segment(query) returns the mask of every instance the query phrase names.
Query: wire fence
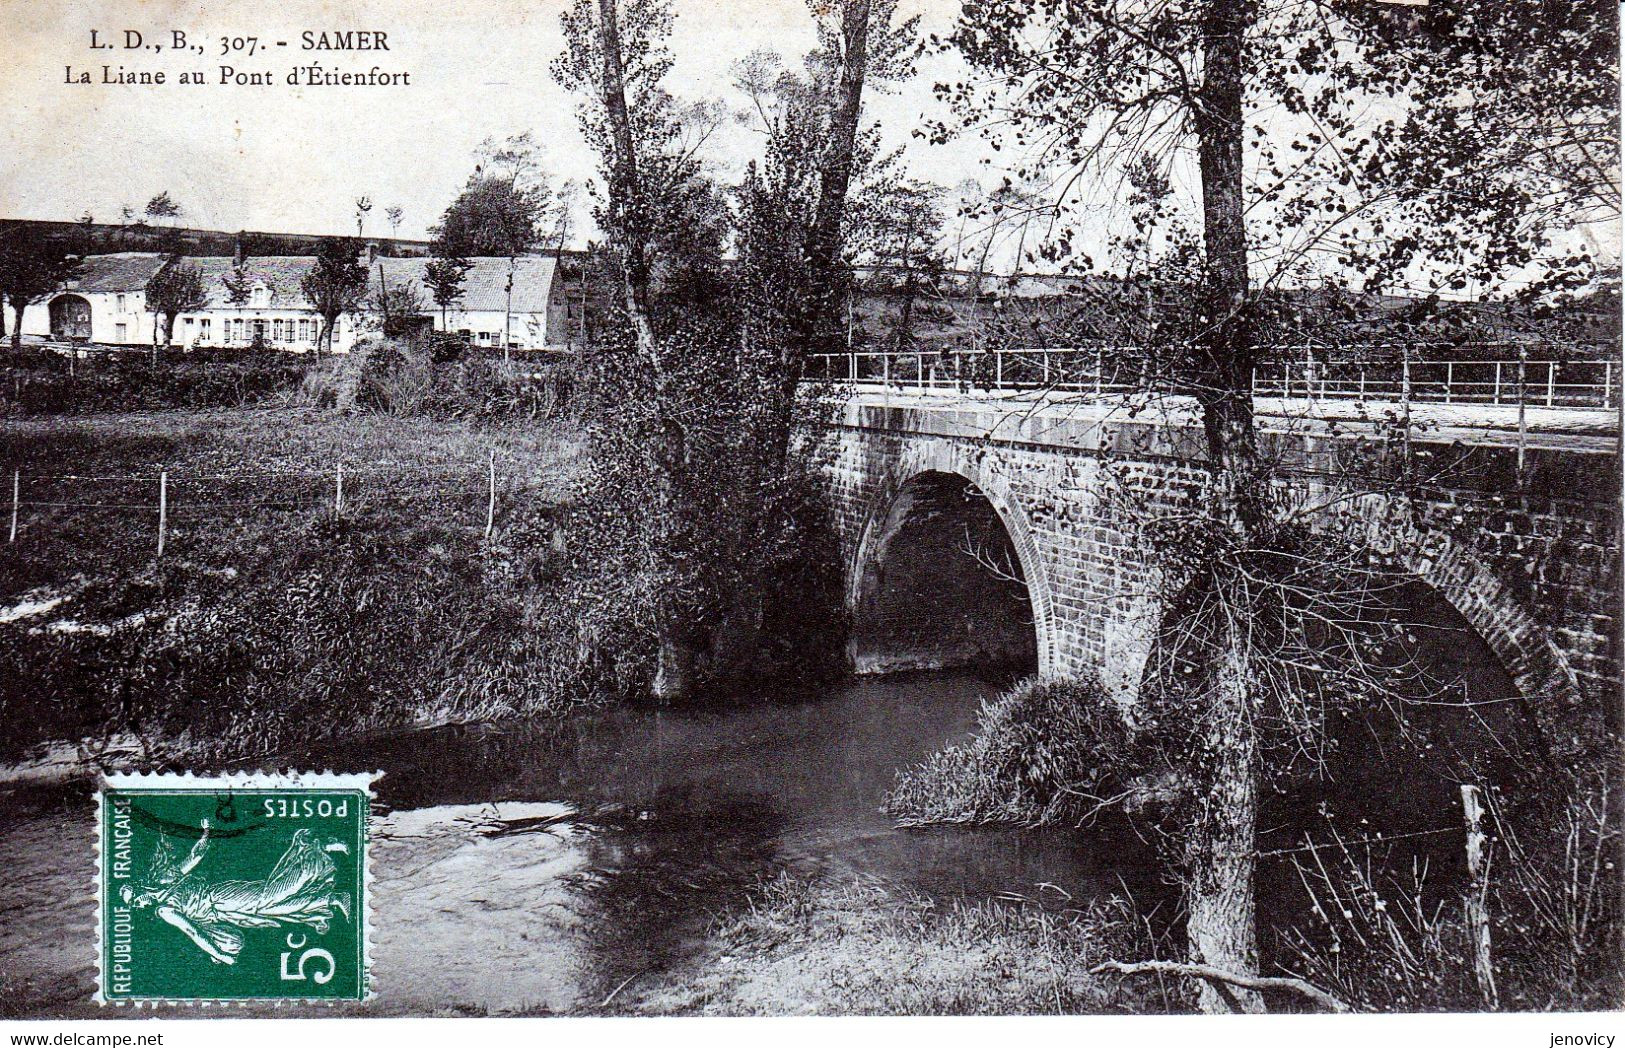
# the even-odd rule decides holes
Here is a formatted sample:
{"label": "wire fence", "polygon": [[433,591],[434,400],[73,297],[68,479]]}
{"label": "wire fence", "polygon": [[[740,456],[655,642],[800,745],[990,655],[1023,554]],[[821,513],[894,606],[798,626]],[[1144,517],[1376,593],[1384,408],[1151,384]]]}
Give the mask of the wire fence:
{"label": "wire fence", "polygon": [[417,509],[481,529],[487,542],[492,537],[501,503],[548,488],[547,478],[500,470],[494,450],[482,462],[441,466],[357,467],[338,463],[329,471],[250,471],[215,473],[175,470],[138,474],[9,472],[7,543],[15,543],[36,527],[58,520],[61,514],[121,513],[144,519],[151,528],[156,555],[163,555],[174,521],[239,518],[249,514],[327,512],[340,516],[378,506]]}

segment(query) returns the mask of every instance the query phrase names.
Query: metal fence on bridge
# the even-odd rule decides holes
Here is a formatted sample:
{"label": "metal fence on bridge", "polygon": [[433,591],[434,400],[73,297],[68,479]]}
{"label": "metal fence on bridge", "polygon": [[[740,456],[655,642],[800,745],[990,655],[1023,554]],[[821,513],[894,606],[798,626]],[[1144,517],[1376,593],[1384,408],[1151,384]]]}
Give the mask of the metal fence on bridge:
{"label": "metal fence on bridge", "polygon": [[[1561,408],[1609,409],[1620,405],[1618,364],[1612,360],[1520,356],[1512,344],[1477,344],[1448,355],[1435,351],[1414,356],[1394,350],[1380,357],[1329,361],[1282,349],[1271,351],[1252,375],[1255,396],[1291,399],[1334,399]],[[809,366],[808,378],[867,386],[972,391],[1047,391],[1104,395],[1151,391],[1177,392],[1178,384],[1133,348],[1098,347],[979,350],[860,350],[816,355]]]}

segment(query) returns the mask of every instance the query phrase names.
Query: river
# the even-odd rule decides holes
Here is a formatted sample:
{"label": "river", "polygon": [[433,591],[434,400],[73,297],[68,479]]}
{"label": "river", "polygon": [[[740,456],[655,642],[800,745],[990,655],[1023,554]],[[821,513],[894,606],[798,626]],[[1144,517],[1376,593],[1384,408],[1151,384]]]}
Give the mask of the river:
{"label": "river", "polygon": [[[743,696],[722,707],[652,710],[621,706],[559,720],[448,727],[374,736],[309,754],[309,763],[336,770],[379,770],[373,831],[375,999],[363,1008],[387,1014],[558,1013],[591,1008],[628,980],[679,964],[701,945],[716,916],[744,904],[752,888],[781,871],[840,881],[867,880],[940,898],[1025,900],[1028,904],[1061,905],[1155,877],[1150,856],[1130,843],[1090,839],[1075,833],[956,828],[898,830],[877,809],[898,770],[969,736],[981,701],[998,685],[967,674],[935,673],[858,679],[811,696]],[[21,1014],[95,1014],[84,1004],[93,988],[92,803],[82,786],[14,789],[0,817],[0,849],[11,872],[0,884],[0,993]]]}

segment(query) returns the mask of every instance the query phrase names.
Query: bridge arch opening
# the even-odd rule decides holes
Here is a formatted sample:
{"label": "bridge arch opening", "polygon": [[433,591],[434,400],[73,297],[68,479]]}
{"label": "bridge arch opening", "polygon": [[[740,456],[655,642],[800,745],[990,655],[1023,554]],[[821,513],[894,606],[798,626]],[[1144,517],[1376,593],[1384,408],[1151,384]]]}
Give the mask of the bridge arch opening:
{"label": "bridge arch opening", "polygon": [[925,470],[908,479],[868,528],[854,573],[851,659],[856,672],[873,674],[910,670],[973,667],[1023,674],[1040,670],[1039,626],[1022,553],[1002,513],[975,482],[956,472]]}

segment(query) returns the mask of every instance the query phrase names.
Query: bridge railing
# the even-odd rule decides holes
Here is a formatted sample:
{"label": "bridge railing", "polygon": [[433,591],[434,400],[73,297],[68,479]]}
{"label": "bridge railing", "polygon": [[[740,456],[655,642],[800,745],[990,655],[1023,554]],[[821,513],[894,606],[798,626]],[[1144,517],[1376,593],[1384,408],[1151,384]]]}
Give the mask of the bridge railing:
{"label": "bridge railing", "polygon": [[[1427,356],[1325,361],[1307,357],[1285,358],[1284,352],[1253,370],[1254,396],[1290,399],[1331,399],[1563,408],[1617,408],[1620,403],[1620,367],[1614,360],[1569,360],[1493,355],[1504,346],[1478,346],[1454,357]],[[994,350],[861,350],[815,355],[809,363],[807,378],[865,386],[970,391],[1051,390],[1072,393],[1117,394],[1148,391],[1177,392],[1177,384],[1139,352],[1108,347],[998,349]]]}

